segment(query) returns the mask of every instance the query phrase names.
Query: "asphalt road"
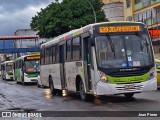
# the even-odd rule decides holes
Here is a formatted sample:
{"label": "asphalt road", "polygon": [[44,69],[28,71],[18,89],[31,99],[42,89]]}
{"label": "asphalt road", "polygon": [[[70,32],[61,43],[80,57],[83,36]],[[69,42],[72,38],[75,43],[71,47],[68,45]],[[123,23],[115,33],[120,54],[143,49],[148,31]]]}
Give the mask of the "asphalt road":
{"label": "asphalt road", "polygon": [[[113,111],[160,111],[160,90],[147,92],[136,94],[135,94],[133,99],[129,100],[124,97],[123,95],[111,96],[102,96],[100,97],[96,96],[91,100],[87,102],[82,101],[79,96],[78,94],[63,94],[63,96],[53,96],[50,94],[50,90],[47,88],[38,88],[37,85],[33,84],[21,85],[23,84],[18,84],[17,85],[15,81],[8,81],[0,80],[0,111],[6,111],[4,110],[11,111],[42,111],[100,111],[98,112],[105,111],[112,111],[115,115],[117,114]],[[30,120],[35,119],[33,120],[38,120],[40,119],[45,120],[49,119],[50,120],[54,119],[58,120],[62,119],[69,120],[74,119],[78,120],[83,119],[83,120],[94,119],[100,120],[102,119],[106,120],[107,119],[104,117],[99,117],[86,117],[85,118],[79,117],[53,117],[43,118],[45,117],[39,118],[10,118],[10,119],[21,120]],[[107,118],[112,120],[116,119],[120,120],[121,118],[122,120],[135,119],[134,117],[130,118],[126,117],[117,118],[119,117],[111,117]],[[147,118],[143,117],[138,117],[136,118],[140,120],[143,119],[151,120],[151,119],[155,120],[155,119],[159,120],[160,118],[150,117]],[[8,120],[9,118],[0,118],[0,120],[4,119]],[[72,114],[76,114],[77,113],[73,112]],[[95,115],[95,112],[92,113]]]}

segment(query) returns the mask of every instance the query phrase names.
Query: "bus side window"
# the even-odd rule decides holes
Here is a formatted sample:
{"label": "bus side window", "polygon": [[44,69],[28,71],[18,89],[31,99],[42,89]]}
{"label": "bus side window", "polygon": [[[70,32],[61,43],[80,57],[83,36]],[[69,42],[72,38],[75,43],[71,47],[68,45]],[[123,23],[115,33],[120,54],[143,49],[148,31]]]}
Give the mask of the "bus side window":
{"label": "bus side window", "polygon": [[43,48],[43,61],[42,61],[44,65],[45,63],[45,55],[46,57],[45,52],[45,48]]}
{"label": "bus side window", "polygon": [[20,68],[22,68],[22,60],[20,60]]}
{"label": "bus side window", "polygon": [[4,65],[3,64],[2,67],[4,71],[5,69]]}
{"label": "bus side window", "polygon": [[75,37],[77,38],[73,38],[72,41],[72,56],[73,60],[80,60],[81,58],[81,41],[80,37]]}
{"label": "bus side window", "polygon": [[45,64],[48,64],[48,48],[46,48],[46,52],[45,56],[46,54],[45,59]]}
{"label": "bus side window", "polygon": [[18,68],[20,68],[20,64],[19,66],[20,61],[18,61],[17,66],[18,64]]}
{"label": "bus side window", "polygon": [[46,47],[44,52],[45,52],[44,56],[45,54],[44,60],[44,64],[47,64],[47,49]]}
{"label": "bus side window", "polygon": [[43,61],[43,49],[41,49],[40,54],[40,64],[43,64],[42,59]]}
{"label": "bus side window", "polygon": [[21,67],[20,66],[20,62],[22,61],[18,61],[18,65],[20,69]]}
{"label": "bus side window", "polygon": [[57,45],[56,44],[55,49],[56,61],[56,63],[59,63],[59,46]]}
{"label": "bus side window", "polygon": [[53,47],[50,47],[49,54],[49,63],[52,64],[52,57]]}
{"label": "bus side window", "polygon": [[13,69],[15,69],[15,63],[13,63]]}
{"label": "bus side window", "polygon": [[70,61],[71,59],[71,40],[67,40],[66,45],[66,61]]}
{"label": "bus side window", "polygon": [[52,63],[55,63],[55,46],[53,46],[52,59]]}
{"label": "bus side window", "polygon": [[16,68],[18,68],[18,61],[16,61]]}

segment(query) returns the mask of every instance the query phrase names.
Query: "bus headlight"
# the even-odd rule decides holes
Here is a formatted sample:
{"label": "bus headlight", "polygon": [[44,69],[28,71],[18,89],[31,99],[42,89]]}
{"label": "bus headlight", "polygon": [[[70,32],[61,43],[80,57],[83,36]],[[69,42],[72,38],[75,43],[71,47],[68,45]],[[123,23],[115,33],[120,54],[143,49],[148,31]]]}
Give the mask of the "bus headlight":
{"label": "bus headlight", "polygon": [[149,80],[153,79],[155,76],[155,69],[153,67],[151,70],[150,68],[148,79]]}
{"label": "bus headlight", "polygon": [[29,77],[25,72],[24,75],[25,77]]}
{"label": "bus headlight", "polygon": [[107,83],[108,81],[107,75],[101,71],[98,71],[99,74],[102,82]]}

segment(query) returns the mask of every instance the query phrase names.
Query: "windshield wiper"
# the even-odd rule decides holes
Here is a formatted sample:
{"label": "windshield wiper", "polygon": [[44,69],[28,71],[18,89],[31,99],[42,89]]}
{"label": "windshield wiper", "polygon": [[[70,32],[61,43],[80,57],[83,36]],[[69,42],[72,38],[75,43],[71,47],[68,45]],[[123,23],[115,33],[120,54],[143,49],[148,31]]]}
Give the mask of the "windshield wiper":
{"label": "windshield wiper", "polygon": [[106,37],[108,38],[111,48],[112,52],[115,52],[113,43],[110,37],[108,36]]}
{"label": "windshield wiper", "polygon": [[147,39],[143,37],[140,33],[136,33],[137,36],[141,38],[144,42],[145,45],[148,46],[149,46],[149,44],[147,40],[145,40]]}
{"label": "windshield wiper", "polygon": [[[146,38],[143,37],[142,34],[138,33],[136,33],[137,36],[141,38],[144,42],[143,42],[147,49],[147,53],[149,54],[149,58],[151,58],[150,54],[149,53],[149,47],[148,49],[149,43],[146,39]],[[143,47],[141,42],[140,41],[141,46],[142,50],[141,48],[142,52],[143,52]]]}
{"label": "windshield wiper", "polygon": [[[143,40],[144,39],[142,35],[136,32],[135,34],[136,36],[141,38]],[[139,40],[140,46],[141,51],[143,51],[143,47],[141,42]]]}
{"label": "windshield wiper", "polygon": [[107,34],[107,38],[109,41],[111,48],[111,49],[114,54],[114,59],[115,57],[115,51],[113,43],[109,35],[110,34]]}

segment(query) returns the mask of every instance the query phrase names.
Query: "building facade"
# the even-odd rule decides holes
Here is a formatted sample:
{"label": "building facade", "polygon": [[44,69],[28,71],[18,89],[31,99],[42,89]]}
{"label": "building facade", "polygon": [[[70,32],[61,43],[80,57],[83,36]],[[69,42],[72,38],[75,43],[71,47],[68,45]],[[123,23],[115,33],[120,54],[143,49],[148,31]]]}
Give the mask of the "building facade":
{"label": "building facade", "polygon": [[124,7],[123,2],[123,0],[101,0],[104,4],[105,5],[101,8],[103,9],[107,19],[110,21],[123,21],[124,19],[124,10],[123,5]]}
{"label": "building facade", "polygon": [[134,21],[141,22],[145,23],[148,28],[153,42],[153,46],[155,54],[155,57],[160,58],[160,0],[124,0],[124,10],[125,16],[124,14],[124,19],[128,21]]}
{"label": "building facade", "polygon": [[124,19],[126,20],[133,21],[131,20],[136,21],[138,21],[143,22],[148,25],[148,29],[157,27],[157,22],[159,27],[160,25],[160,0],[125,0],[124,3],[124,14],[125,12]]}

